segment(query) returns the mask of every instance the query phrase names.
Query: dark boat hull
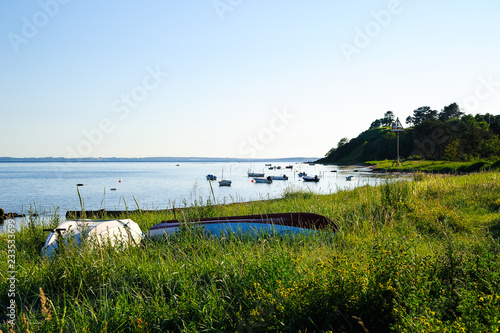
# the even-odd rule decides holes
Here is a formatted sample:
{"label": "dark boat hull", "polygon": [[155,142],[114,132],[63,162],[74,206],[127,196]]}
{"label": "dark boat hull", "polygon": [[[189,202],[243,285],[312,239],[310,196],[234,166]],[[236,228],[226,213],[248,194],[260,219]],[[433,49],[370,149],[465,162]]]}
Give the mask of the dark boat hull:
{"label": "dark boat hull", "polygon": [[317,176],[313,177],[307,176],[303,176],[302,178],[304,182],[318,182],[319,180],[319,178]]}
{"label": "dark boat hull", "polygon": [[[186,222],[187,225],[205,228],[207,232],[217,235],[229,232],[259,232],[263,231],[290,232],[308,232],[322,229],[331,228],[332,231],[336,231],[337,227],[334,222],[321,215],[312,213],[276,213],[274,214],[234,216],[226,217],[204,218],[197,221]],[[151,237],[172,234],[178,231],[183,223],[177,220],[168,220],[157,224],[150,228],[147,234]]]}

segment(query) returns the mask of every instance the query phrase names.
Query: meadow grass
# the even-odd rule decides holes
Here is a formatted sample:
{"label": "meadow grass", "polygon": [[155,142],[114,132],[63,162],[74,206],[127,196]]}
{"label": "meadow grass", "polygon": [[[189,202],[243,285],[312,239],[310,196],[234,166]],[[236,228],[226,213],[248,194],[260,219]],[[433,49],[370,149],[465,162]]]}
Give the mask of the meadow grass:
{"label": "meadow grass", "polygon": [[[64,248],[54,260],[43,259],[39,253],[46,236],[41,229],[59,224],[56,218],[44,226],[30,220],[16,235],[16,324],[14,328],[4,323],[0,327],[3,332],[290,332],[492,332],[500,328],[500,173],[489,172],[460,176],[416,174],[413,181],[388,182],[375,187],[367,186],[328,195],[288,191],[279,199],[217,206],[209,200],[175,212],[135,213],[129,217],[138,223],[143,231],[162,220],[176,218],[185,221],[203,217],[290,212],[311,212],[325,215],[337,224],[339,231],[323,230],[306,234],[232,234],[216,238],[205,235],[200,229],[184,227],[176,235],[154,240],[145,239],[139,247]],[[8,284],[4,276],[7,271],[7,238],[2,234],[0,301],[1,312],[6,313]]]}
{"label": "meadow grass", "polygon": [[382,161],[369,161],[365,163],[373,166],[375,171],[404,172],[418,172],[437,173],[460,174],[485,171],[496,171],[500,170],[500,160],[480,160],[465,162],[443,161],[421,160],[410,160],[404,161],[402,165],[396,166],[395,165],[393,160],[384,160]]}

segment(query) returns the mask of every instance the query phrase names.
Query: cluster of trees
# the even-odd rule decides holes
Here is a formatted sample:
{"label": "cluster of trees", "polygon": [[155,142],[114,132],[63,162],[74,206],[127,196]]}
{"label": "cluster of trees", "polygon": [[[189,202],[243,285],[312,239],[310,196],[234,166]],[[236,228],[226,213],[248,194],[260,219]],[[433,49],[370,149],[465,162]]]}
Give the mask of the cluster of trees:
{"label": "cluster of trees", "polygon": [[[413,111],[413,115],[406,118],[406,122],[409,126],[400,135],[400,155],[404,158],[418,158],[439,160],[462,161],[469,161],[477,159],[500,159],[500,115],[485,114],[465,115],[456,102],[446,106],[440,111],[434,110],[427,106],[419,107]],[[353,139],[342,138],[336,148],[332,148],[322,160],[326,162],[343,162],[348,163],[375,160],[392,159],[396,157],[395,145],[396,135],[389,130],[395,120],[393,111],[386,111],[383,118],[374,120],[369,129]]]}
{"label": "cluster of trees", "polygon": [[382,127],[387,127],[392,125],[395,120],[394,112],[390,111],[385,112],[385,113],[383,118],[377,119],[371,123],[370,129],[372,129]]}
{"label": "cluster of trees", "polygon": [[464,115],[457,104],[453,103],[438,113],[426,108],[419,108],[414,111],[413,117],[408,117],[413,126],[412,136],[413,146],[412,155],[428,159],[443,159],[453,161],[468,161],[479,159],[500,158],[500,115],[484,114],[469,115]]}
{"label": "cluster of trees", "polygon": [[449,105],[444,107],[440,112],[433,110],[428,106],[424,106],[420,107],[413,111],[413,116],[408,116],[406,119],[406,123],[414,126],[418,125],[427,120],[439,120],[444,122],[456,119],[460,119],[464,114],[460,109],[457,103],[453,103]]}
{"label": "cluster of trees", "polygon": [[[415,126],[427,120],[439,120],[443,122],[455,119],[460,119],[464,114],[460,109],[457,103],[453,103],[449,105],[444,107],[440,112],[433,110],[428,106],[424,106],[420,107],[413,111],[413,116],[408,116],[405,123],[411,126]],[[395,116],[392,111],[388,111],[384,113],[384,117],[376,120],[371,123],[370,129],[382,127],[388,127],[392,125],[395,120]]]}

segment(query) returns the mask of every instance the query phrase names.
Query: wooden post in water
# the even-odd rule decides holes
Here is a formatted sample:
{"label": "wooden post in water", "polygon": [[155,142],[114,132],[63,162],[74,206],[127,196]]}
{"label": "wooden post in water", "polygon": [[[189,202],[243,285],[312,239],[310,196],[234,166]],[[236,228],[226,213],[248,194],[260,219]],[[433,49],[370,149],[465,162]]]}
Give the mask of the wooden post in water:
{"label": "wooden post in water", "polygon": [[397,158],[393,164],[393,166],[395,162],[397,168],[400,164],[403,165],[403,164],[400,159],[399,150],[399,134],[400,132],[404,132],[404,130],[400,121],[398,117],[394,123],[393,123],[392,127],[391,132],[396,132],[397,138]]}

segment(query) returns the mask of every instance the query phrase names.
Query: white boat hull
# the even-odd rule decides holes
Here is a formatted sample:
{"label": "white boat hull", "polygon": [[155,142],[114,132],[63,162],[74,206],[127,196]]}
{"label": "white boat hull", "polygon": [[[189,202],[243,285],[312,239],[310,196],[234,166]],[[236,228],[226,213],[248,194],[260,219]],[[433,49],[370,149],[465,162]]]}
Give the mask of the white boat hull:
{"label": "white boat hull", "polygon": [[61,241],[65,244],[72,244],[80,246],[84,244],[89,244],[92,246],[107,244],[114,246],[119,244],[126,245],[136,245],[140,243],[143,237],[143,233],[138,225],[130,219],[124,219],[120,220],[97,221],[85,220],[65,221],[50,232],[41,251],[42,255],[49,257],[55,254]]}

